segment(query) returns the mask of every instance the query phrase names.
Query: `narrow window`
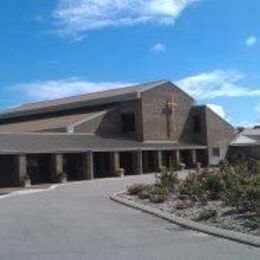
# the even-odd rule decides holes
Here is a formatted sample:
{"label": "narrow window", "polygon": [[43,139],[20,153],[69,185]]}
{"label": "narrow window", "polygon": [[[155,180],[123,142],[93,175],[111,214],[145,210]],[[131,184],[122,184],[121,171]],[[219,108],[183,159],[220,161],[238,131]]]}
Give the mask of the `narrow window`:
{"label": "narrow window", "polygon": [[213,156],[216,157],[220,157],[220,149],[218,148],[213,148],[212,151]]}
{"label": "narrow window", "polygon": [[121,115],[122,131],[124,133],[134,132],[136,130],[135,115],[134,113],[126,113],[128,114],[123,114]]}
{"label": "narrow window", "polygon": [[196,134],[197,133],[201,131],[201,121],[199,116],[194,116],[193,119],[193,130]]}

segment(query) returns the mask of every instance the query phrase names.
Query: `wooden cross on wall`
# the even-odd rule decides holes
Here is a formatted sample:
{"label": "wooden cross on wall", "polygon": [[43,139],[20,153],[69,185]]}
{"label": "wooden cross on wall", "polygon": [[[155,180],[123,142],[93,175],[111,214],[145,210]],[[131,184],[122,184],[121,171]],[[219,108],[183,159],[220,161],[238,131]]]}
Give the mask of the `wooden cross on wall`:
{"label": "wooden cross on wall", "polygon": [[167,136],[169,140],[171,136],[175,131],[176,133],[176,122],[175,113],[175,109],[177,106],[177,104],[174,99],[174,96],[172,96],[170,100],[166,101],[164,104],[165,106],[163,111],[166,115],[167,125]]}

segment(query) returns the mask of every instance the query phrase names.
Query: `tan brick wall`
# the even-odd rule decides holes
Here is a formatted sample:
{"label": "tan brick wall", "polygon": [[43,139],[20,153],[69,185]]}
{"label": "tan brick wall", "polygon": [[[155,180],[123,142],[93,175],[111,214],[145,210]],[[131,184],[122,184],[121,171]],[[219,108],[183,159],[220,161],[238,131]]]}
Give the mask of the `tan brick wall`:
{"label": "tan brick wall", "polygon": [[122,129],[121,122],[121,113],[136,113],[136,129],[137,129],[136,133],[127,134],[128,137],[136,138],[140,138],[142,126],[141,127],[140,108],[140,100],[136,100],[134,101],[128,101],[117,105],[105,114],[99,116],[93,119],[79,125],[74,128],[74,132],[79,133],[91,133],[103,136],[119,136],[117,137],[124,136],[121,130]]}
{"label": "tan brick wall", "polygon": [[167,132],[167,116],[162,112],[165,108],[165,102],[171,101],[172,95],[177,106],[174,110],[175,112],[174,120],[175,122],[176,130],[171,131],[170,140],[178,140],[180,137],[185,125],[189,115],[190,110],[193,104],[193,100],[179,89],[170,83],[165,83],[165,84],[143,92],[141,96],[142,100],[142,109],[143,131],[143,140],[165,140],[169,139]]}
{"label": "tan brick wall", "polygon": [[[227,151],[229,143],[236,137],[236,132],[234,128],[210,109],[205,107],[206,111],[207,133],[207,143],[209,150],[209,160],[210,164],[217,164],[220,160],[225,158],[226,156]],[[216,147],[214,148],[220,148],[220,158],[216,157],[213,156],[212,149],[212,148]]]}
{"label": "tan brick wall", "polygon": [[[189,143],[194,143],[203,145],[207,145],[207,132],[206,113],[205,106],[194,106],[190,111],[187,122],[186,123],[180,138],[181,141]],[[193,129],[194,128],[193,124],[193,120],[194,116],[198,116],[200,120],[201,125],[201,130],[198,132],[194,132]]]}

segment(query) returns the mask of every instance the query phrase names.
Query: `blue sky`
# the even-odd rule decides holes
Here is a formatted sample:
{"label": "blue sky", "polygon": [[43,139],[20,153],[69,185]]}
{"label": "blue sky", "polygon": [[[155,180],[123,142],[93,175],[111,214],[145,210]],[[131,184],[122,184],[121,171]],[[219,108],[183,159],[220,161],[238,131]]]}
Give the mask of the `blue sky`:
{"label": "blue sky", "polygon": [[260,124],[260,0],[110,0],[5,0],[1,0],[0,19],[0,105],[1,110],[24,103],[84,93],[153,80],[164,79],[171,80],[196,98],[199,104],[207,104],[235,125],[247,125]]}

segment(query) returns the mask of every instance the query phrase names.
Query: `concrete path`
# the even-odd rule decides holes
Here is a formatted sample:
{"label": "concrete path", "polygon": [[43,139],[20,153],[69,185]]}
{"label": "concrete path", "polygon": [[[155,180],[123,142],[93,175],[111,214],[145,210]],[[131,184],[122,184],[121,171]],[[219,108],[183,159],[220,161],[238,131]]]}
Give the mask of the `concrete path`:
{"label": "concrete path", "polygon": [[111,179],[69,184],[47,192],[36,193],[7,198],[0,200],[0,259],[103,259],[107,260],[144,259],[172,260],[207,259],[260,259],[260,249],[191,231],[169,223],[157,218],[123,206],[109,200],[107,194],[122,190],[127,185],[143,180],[147,182],[151,181],[151,176],[140,176],[113,180]]}

